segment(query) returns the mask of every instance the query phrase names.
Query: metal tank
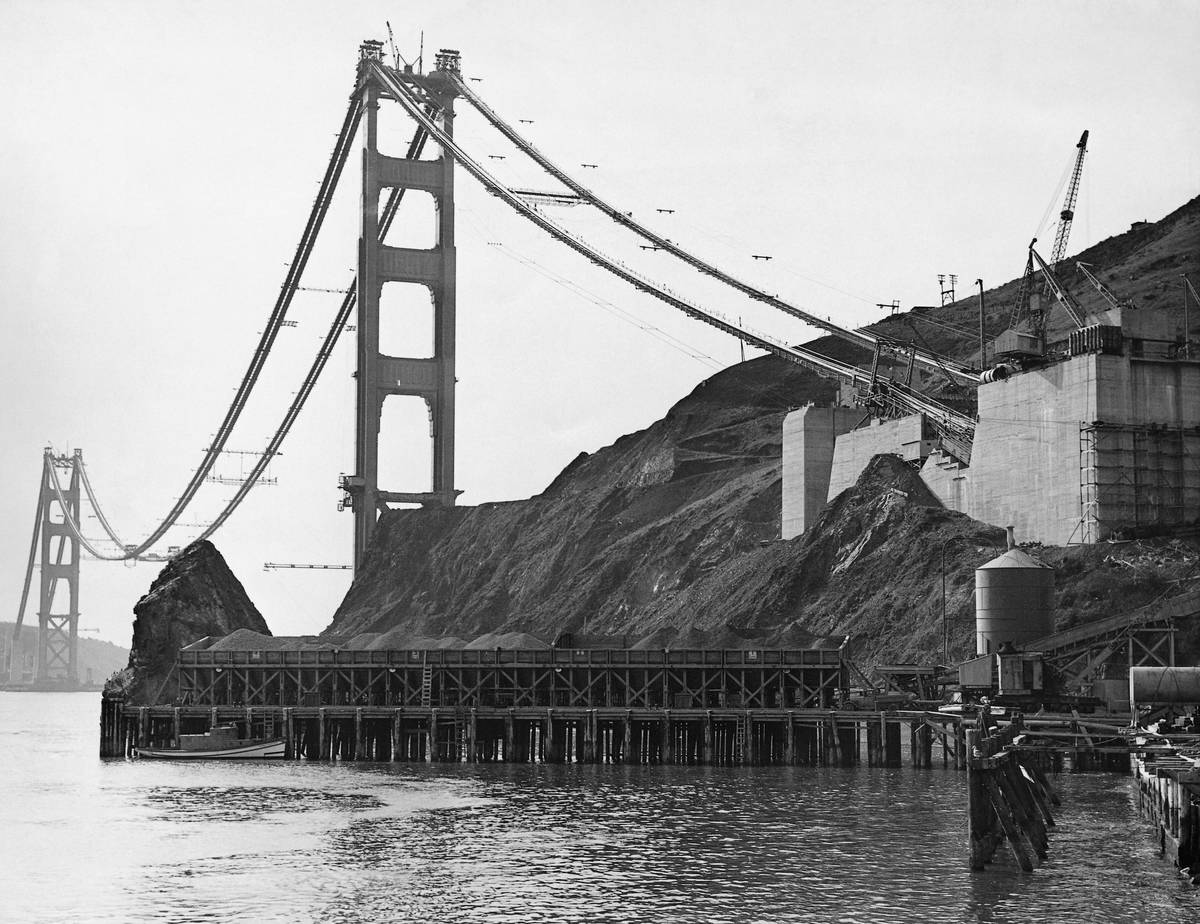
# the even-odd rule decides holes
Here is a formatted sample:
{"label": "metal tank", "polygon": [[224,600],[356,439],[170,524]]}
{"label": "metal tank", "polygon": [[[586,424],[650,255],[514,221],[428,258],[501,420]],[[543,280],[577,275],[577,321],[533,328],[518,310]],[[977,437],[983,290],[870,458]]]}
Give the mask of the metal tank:
{"label": "metal tank", "polygon": [[1178,704],[1195,705],[1200,704],[1200,667],[1177,667],[1139,666],[1130,668],[1129,678],[1130,700],[1133,707],[1162,704]]}
{"label": "metal tank", "polygon": [[975,570],[977,655],[995,654],[1006,641],[1019,649],[1027,642],[1049,634],[1053,631],[1054,584],[1053,568],[1040,562],[1016,547],[1012,527],[1008,527],[1008,551]]}

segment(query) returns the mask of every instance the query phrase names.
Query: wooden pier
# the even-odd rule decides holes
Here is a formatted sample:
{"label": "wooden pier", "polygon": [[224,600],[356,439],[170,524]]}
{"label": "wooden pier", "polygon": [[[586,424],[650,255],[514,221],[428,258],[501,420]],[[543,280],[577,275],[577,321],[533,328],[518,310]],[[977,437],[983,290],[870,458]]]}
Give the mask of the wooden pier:
{"label": "wooden pier", "polygon": [[687,709],[543,707],[323,706],[172,705],[132,706],[117,700],[104,700],[101,718],[101,756],[122,757],[141,747],[174,747],[182,734],[202,733],[219,724],[235,724],[245,738],[283,738],[286,759],[360,761],[740,765],[819,765],[901,767],[907,761],[914,767],[965,766],[965,725],[958,716],[921,712],[872,713],[831,709]]}
{"label": "wooden pier", "polygon": [[202,649],[179,652],[170,703],[140,707],[107,700],[102,717],[102,755],[121,756],[140,746],[173,747],[181,734],[201,733],[217,724],[236,723],[244,737],[282,737],[288,758],[316,760],[714,764],[735,765],[786,764],[900,766],[906,754],[913,767],[932,767],[936,744],[943,766],[965,767],[965,730],[961,716],[936,712],[867,712],[843,708],[850,671],[840,649],[639,649],[222,650]]}
{"label": "wooden pier", "polygon": [[177,689],[166,694],[181,705],[438,707],[442,708],[623,707],[631,709],[762,708],[829,708],[849,685],[849,671],[840,649],[692,649],[670,650],[606,649],[512,649],[340,650],[330,648],[290,650],[181,650],[175,665]]}
{"label": "wooden pier", "polygon": [[1133,774],[1138,786],[1140,813],[1154,825],[1162,855],[1173,863],[1192,884],[1200,884],[1200,766],[1200,736],[1177,736],[1147,745],[1134,762]]}

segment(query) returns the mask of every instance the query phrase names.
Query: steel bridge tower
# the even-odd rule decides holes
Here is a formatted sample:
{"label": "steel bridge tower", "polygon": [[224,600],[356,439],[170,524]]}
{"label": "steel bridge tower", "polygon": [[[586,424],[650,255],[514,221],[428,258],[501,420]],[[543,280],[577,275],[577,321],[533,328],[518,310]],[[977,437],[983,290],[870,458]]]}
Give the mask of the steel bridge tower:
{"label": "steel bridge tower", "polygon": [[[388,95],[369,74],[368,62],[382,63],[382,43],[365,41],[360,49],[359,86],[364,108],[361,219],[357,281],[357,333],[356,472],[342,482],[354,514],[354,570],[361,567],[380,512],[397,503],[452,507],[459,492],[454,487],[455,354],[456,305],[454,181],[453,158],[444,150],[436,160],[396,158],[380,154],[377,145],[378,101]],[[380,486],[379,439],[382,406],[389,396],[423,397],[429,412],[432,441],[432,482],[430,491],[414,492],[387,490]],[[434,353],[428,358],[394,357],[380,353],[380,303],[382,287],[387,282],[418,284],[429,288],[433,307]],[[383,189],[419,190],[433,196],[437,213],[437,241],[430,250],[387,246],[378,240],[380,195]],[[427,75],[406,67],[394,75],[426,102],[427,111],[434,111],[447,135],[453,136],[455,90],[449,76],[461,70],[457,51],[439,51],[435,69]]]}
{"label": "steel bridge tower", "polygon": [[[40,559],[37,662],[35,680],[37,684],[62,684],[74,687],[78,682],[77,652],[78,642],[80,543],[67,521],[79,524],[81,515],[81,493],[82,451],[77,448],[71,456],[55,454],[48,446],[44,452],[37,515],[20,605],[7,667],[10,683],[20,679],[12,676],[12,662],[16,651],[35,564]],[[59,494],[59,470],[70,471],[68,486]],[[65,601],[60,594],[61,583],[65,585]]]}

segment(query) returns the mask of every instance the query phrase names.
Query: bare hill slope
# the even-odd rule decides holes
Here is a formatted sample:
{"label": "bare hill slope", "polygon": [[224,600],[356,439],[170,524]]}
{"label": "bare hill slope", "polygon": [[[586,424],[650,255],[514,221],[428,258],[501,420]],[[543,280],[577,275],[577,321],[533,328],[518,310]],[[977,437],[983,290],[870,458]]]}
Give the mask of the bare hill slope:
{"label": "bare hill slope", "polygon": [[[531,632],[549,639],[566,630],[672,644],[670,640],[702,637],[718,643],[747,639],[796,642],[852,634],[863,660],[930,660],[942,650],[941,560],[945,544],[948,609],[955,655],[970,653],[972,570],[997,553],[1002,524],[983,525],[939,506],[910,469],[893,459],[877,460],[856,487],[837,498],[812,530],[795,541],[779,541],[781,421],[789,408],[831,400],[833,384],[788,363],[767,356],[719,372],[672,408],[664,419],[590,455],[581,453],[542,494],[526,500],[444,510],[400,510],[385,514],[369,556],[324,636],[344,640],[365,632],[397,631],[415,636],[472,638],[489,632]],[[1096,266],[1117,292],[1153,310],[1179,310],[1178,273],[1200,271],[1200,199],[1195,199],[1158,223],[1109,239],[1078,256]],[[1195,569],[1195,553],[1181,544],[1155,564],[1154,542],[1138,547],[1143,564],[1134,569],[1108,560],[1108,547],[1043,551],[1058,572],[1060,625],[1135,608],[1172,589]],[[1005,327],[1017,284],[1015,280],[988,293],[992,334]],[[939,349],[968,356],[975,343],[934,329],[922,332]],[[862,358],[840,342],[826,337],[811,345],[832,356]],[[1083,288],[1073,269],[1066,276],[1086,306],[1101,296]],[[950,320],[970,306],[964,301],[939,311]],[[909,322],[901,317],[881,326],[887,330]]]}

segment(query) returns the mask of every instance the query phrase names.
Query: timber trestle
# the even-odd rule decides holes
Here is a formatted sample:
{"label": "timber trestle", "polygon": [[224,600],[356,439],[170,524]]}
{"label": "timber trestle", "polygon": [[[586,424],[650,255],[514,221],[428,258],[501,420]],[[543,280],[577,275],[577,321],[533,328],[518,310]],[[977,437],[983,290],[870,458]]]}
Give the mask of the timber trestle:
{"label": "timber trestle", "polygon": [[321,648],[293,650],[181,650],[176,661],[178,689],[166,692],[182,705],[443,707],[453,709],[551,707],[653,709],[736,708],[829,708],[848,685],[848,670],[838,649],[765,649],[761,650],[515,649],[348,650]]}
{"label": "timber trestle", "polygon": [[767,765],[903,766],[932,767],[936,753],[942,766],[966,766],[966,726],[960,717],[920,712],[875,713],[829,709],[689,709],[534,707],[313,706],[177,705],[135,706],[105,699],[101,719],[101,756],[126,757],[137,747],[177,747],[180,735],[201,733],[219,724],[235,724],[243,738],[283,738],[287,759],[474,763],[497,762],[544,763]]}

